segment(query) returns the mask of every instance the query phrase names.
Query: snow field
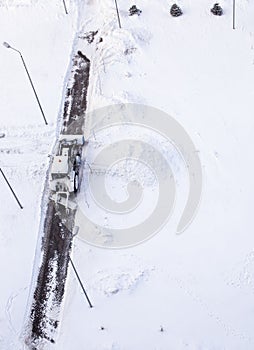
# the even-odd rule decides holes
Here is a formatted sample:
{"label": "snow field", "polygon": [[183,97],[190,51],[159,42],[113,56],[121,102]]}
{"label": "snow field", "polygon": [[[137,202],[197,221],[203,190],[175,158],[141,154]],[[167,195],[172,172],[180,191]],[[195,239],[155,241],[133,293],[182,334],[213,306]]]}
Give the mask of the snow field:
{"label": "snow field", "polygon": [[[182,17],[174,19],[169,16],[170,2],[159,0],[154,7],[148,0],[141,0],[137,5],[143,11],[140,17],[127,17],[127,11],[132,3],[118,0],[123,30],[118,30],[113,1],[78,2],[80,26],[85,31],[100,30],[90,46],[84,41],[82,48],[92,61],[93,68],[89,91],[89,110],[114,103],[134,102],[148,104],[164,110],[179,121],[188,132],[196,146],[202,163],[204,186],[202,201],[198,215],[185,233],[179,237],[174,234],[178,218],[175,214],[160,233],[146,243],[127,250],[111,251],[88,246],[77,236],[74,243],[73,257],[95,309],[89,309],[72,270],[69,273],[60,333],[55,349],[124,350],[144,348],[150,350],[186,349],[201,350],[253,350],[252,322],[253,290],[253,237],[251,228],[253,201],[253,169],[250,151],[253,147],[253,64],[254,60],[253,23],[253,4],[246,0],[237,1],[237,29],[232,31],[232,4],[227,0],[220,2],[226,14],[220,18],[210,15],[211,1],[179,1],[184,13]],[[47,155],[53,142],[65,74],[69,61],[77,14],[71,1],[71,15],[66,18],[61,3],[21,1],[19,6],[12,1],[0,3],[1,39],[22,50],[50,124],[49,128],[45,128],[18,56],[2,47],[1,54],[0,76],[5,85],[0,106],[1,132],[6,132],[6,138],[0,140],[1,149],[0,162],[12,165],[4,168],[24,204],[22,215],[1,180],[2,198],[8,198],[0,213],[1,231],[1,255],[7,268],[1,271],[5,281],[1,288],[0,345],[3,349],[22,349],[19,339],[29,287],[40,216],[40,200],[48,160]],[[93,149],[88,145],[87,155],[93,156]],[[17,143],[18,136],[22,140],[23,148]],[[32,159],[26,169],[26,159]],[[34,139],[43,139],[41,144]],[[161,325],[166,332],[160,332]]]}

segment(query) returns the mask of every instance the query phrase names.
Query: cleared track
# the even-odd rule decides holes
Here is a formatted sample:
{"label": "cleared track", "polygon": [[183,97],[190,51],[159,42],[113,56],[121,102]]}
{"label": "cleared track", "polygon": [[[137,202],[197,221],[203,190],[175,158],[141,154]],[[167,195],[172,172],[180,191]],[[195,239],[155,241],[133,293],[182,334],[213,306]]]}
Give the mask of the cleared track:
{"label": "cleared track", "polygon": [[[59,317],[61,305],[63,299],[72,243],[75,214],[76,213],[75,192],[70,192],[58,191],[50,188],[45,221],[44,220],[41,248],[41,261],[35,290],[34,290],[26,343],[32,349],[37,349],[38,346],[46,341],[55,342],[56,329],[59,323]],[[84,131],[85,121],[85,114],[87,103],[87,92],[89,80],[90,62],[79,50],[73,59],[73,66],[69,80],[66,95],[63,113],[63,121],[60,135],[53,155],[57,155],[62,145],[62,138],[68,139],[68,135],[82,135]],[[74,145],[70,147],[69,157],[72,162],[73,155],[77,150]],[[78,151],[82,153],[82,146],[80,146]]]}

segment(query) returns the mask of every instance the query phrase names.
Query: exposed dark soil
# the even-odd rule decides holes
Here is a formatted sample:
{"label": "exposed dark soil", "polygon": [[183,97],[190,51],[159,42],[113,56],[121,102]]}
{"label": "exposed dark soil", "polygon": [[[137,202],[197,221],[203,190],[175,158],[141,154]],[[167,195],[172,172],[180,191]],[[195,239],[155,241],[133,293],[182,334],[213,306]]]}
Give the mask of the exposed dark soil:
{"label": "exposed dark soil", "polygon": [[[47,208],[42,244],[43,257],[38,276],[36,288],[34,292],[33,301],[30,317],[31,321],[31,333],[27,339],[27,343],[31,349],[36,349],[36,344],[44,339],[54,343],[54,338],[55,330],[58,326],[57,312],[53,312],[55,308],[60,310],[60,305],[63,299],[68,268],[69,259],[72,243],[72,234],[74,225],[76,209],[68,210],[62,205],[56,204],[53,200],[49,200]],[[82,53],[78,52],[73,61],[73,68],[70,80],[74,82],[71,87],[68,87],[66,94],[66,101],[64,106],[62,134],[68,135],[79,134],[83,134],[85,122],[85,114],[87,103],[86,99],[89,79],[90,62]],[[75,200],[73,193],[70,200]]]}
{"label": "exposed dark soil", "polygon": [[74,60],[74,66],[76,67],[74,73],[74,82],[72,87],[67,89],[66,100],[65,100],[63,120],[63,125],[62,134],[82,134],[84,127],[84,115],[86,110],[87,104],[86,95],[87,97],[88,82],[89,78],[90,62],[82,52],[79,50]]}

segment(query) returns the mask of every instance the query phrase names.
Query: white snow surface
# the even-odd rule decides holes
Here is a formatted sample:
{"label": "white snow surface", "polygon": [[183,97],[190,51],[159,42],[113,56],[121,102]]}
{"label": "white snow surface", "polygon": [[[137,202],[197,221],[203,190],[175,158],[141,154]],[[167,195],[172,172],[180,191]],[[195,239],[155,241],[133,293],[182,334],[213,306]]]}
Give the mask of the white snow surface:
{"label": "white snow surface", "polygon": [[[237,0],[237,13],[236,30],[232,30],[232,2],[220,1],[225,13],[222,17],[215,17],[209,12],[213,3],[207,0],[179,1],[184,16],[172,18],[169,13],[171,1],[158,0],[155,5],[147,0],[141,0],[136,4],[143,11],[140,17],[128,17],[128,10],[133,2],[118,0],[123,29],[119,29],[113,1],[66,1],[70,13],[66,17],[61,0],[0,1],[0,38],[22,51],[50,125],[45,127],[18,54],[4,48],[0,49],[0,77],[3,88],[0,106],[0,134],[5,132],[5,137],[0,139],[0,165],[14,187],[25,209],[19,209],[1,177],[0,246],[1,271],[0,308],[0,350],[23,349],[24,326],[29,312],[27,305],[33,273],[34,258],[40,230],[41,202],[48,162],[59,121],[77,28],[87,31],[99,31],[91,45],[84,41],[82,49],[92,63],[88,100],[89,110],[116,103],[132,102],[150,105],[163,110],[176,119],[188,132],[196,146],[202,163],[204,186],[202,199],[198,214],[187,230],[180,236],[175,235],[179,216],[176,212],[160,232],[147,242],[128,249],[108,250],[87,245],[78,234],[75,238],[72,257],[94,306],[90,310],[75,276],[70,267],[66,288],[61,322],[56,344],[47,346],[49,349],[128,350],[144,349],[151,350],[253,350],[254,240],[252,230],[254,175],[251,153],[254,145],[253,97],[254,93],[254,4],[247,0]],[[87,155],[93,157],[94,148],[88,144]]]}

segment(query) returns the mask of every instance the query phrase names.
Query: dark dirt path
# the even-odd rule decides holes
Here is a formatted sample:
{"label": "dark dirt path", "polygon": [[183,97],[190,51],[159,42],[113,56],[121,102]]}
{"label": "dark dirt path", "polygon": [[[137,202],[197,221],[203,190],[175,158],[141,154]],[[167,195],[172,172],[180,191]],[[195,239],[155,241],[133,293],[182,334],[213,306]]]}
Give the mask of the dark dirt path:
{"label": "dark dirt path", "polygon": [[[46,340],[55,343],[54,337],[59,323],[58,317],[64,293],[69,261],[69,257],[72,245],[73,231],[76,211],[75,206],[67,208],[53,200],[54,193],[51,189],[50,198],[47,206],[46,219],[45,217],[42,247],[42,260],[33,297],[33,301],[30,316],[30,328],[26,343],[31,349],[37,349],[37,345]],[[63,121],[61,135],[82,135],[84,130],[85,122],[85,113],[87,105],[87,92],[89,80],[90,62],[79,50],[73,60],[73,68],[69,79],[72,83],[67,88],[63,114]],[[70,201],[75,204],[75,193],[70,193]]]}

